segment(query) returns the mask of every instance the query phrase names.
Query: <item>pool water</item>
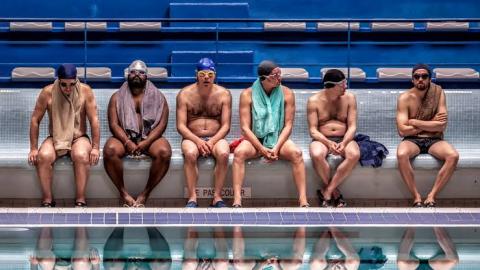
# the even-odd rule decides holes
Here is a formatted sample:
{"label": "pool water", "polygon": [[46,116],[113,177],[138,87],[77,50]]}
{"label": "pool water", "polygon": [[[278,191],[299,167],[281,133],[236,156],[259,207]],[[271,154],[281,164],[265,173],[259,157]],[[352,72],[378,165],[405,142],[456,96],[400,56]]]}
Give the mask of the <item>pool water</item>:
{"label": "pool water", "polygon": [[162,270],[177,269],[191,270],[236,269],[240,270],[353,269],[480,269],[480,232],[478,227],[445,228],[357,227],[183,227],[176,228],[160,227],[102,227],[44,228],[0,228],[0,269],[158,269]]}

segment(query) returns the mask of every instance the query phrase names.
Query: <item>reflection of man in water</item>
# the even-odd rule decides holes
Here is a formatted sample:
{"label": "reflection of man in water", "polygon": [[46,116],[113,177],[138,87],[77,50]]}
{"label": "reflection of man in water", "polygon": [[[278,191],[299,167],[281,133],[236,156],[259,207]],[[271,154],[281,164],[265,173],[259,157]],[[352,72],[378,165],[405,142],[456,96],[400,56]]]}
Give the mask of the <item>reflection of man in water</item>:
{"label": "reflection of man in water", "polygon": [[184,246],[184,259],[182,265],[182,270],[228,270],[228,247],[223,230],[219,227],[214,227],[213,240],[210,236],[206,239],[203,239],[203,237],[199,237],[199,234],[195,227],[190,227],[188,230]]}
{"label": "reflection of man in water", "polygon": [[[245,248],[246,246],[243,232],[241,227],[235,227],[233,234],[233,248],[234,270],[298,270],[302,266],[305,249],[306,239],[305,241],[306,231],[304,227],[299,227],[295,232],[293,242],[291,248],[284,245],[277,245],[265,242],[254,251],[260,254],[252,254],[247,257]],[[289,251],[284,251],[286,247]],[[253,250],[250,246],[249,250]]]}
{"label": "reflection of man in water", "polygon": [[[312,270],[336,269],[357,270],[360,264],[360,258],[356,251],[342,232],[335,228],[331,228],[327,231],[324,231],[315,245],[310,264]],[[331,239],[334,239],[335,245],[331,246]]]}
{"label": "reflection of man in water", "polygon": [[35,255],[30,258],[31,265],[31,269],[52,270],[68,269],[79,270],[95,270],[99,269],[100,258],[96,249],[89,247],[87,231],[86,228],[82,227],[75,228],[74,249],[54,248],[52,228],[48,227],[45,227],[41,229],[37,244]]}
{"label": "reflection of man in water", "polygon": [[405,232],[402,238],[399,249],[399,253],[397,257],[397,265],[399,270],[445,270],[452,269],[458,264],[459,258],[455,246],[452,241],[447,232],[444,228],[435,227],[433,228],[439,248],[437,252],[432,256],[426,257],[420,256],[414,252],[414,246],[415,228],[408,228]]}
{"label": "reflection of man in water", "polygon": [[150,249],[146,249],[142,244],[141,248],[137,243],[124,243],[124,232],[125,228],[119,227],[112,232],[107,241],[104,248],[104,269],[109,270],[139,269],[152,270],[169,270],[172,262],[170,248],[167,242],[161,233],[155,227],[139,228],[129,228],[128,230],[136,231],[141,230],[146,230],[148,234],[149,245]]}

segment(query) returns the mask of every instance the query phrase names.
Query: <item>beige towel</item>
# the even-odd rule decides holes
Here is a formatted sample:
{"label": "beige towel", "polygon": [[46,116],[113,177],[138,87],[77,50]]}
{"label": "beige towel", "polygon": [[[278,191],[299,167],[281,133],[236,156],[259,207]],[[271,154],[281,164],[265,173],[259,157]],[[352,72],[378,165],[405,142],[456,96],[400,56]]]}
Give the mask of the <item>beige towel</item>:
{"label": "beige towel", "polygon": [[[441,87],[433,83],[430,83],[430,86],[425,95],[423,99],[419,109],[416,115],[415,119],[426,121],[430,121],[434,118],[438,111],[438,106],[442,91]],[[435,137],[443,138],[443,132],[439,132],[432,134]]]}
{"label": "beige towel", "polygon": [[60,88],[59,80],[56,80],[53,85],[52,92],[52,134],[54,147],[58,156],[64,155],[70,151],[73,141],[77,138],[83,135],[80,130],[81,112],[83,103],[83,97],[81,93],[81,85],[78,81],[73,89],[72,93],[68,96],[63,93]]}

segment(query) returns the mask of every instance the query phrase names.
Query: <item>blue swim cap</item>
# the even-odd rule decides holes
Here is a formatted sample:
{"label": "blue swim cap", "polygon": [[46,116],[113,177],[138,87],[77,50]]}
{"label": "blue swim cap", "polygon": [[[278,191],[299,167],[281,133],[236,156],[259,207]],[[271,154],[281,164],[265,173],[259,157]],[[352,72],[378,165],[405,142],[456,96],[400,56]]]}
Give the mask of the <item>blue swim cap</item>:
{"label": "blue swim cap", "polygon": [[57,70],[57,75],[58,79],[76,79],[77,77],[77,70],[74,64],[63,64],[59,66]]}
{"label": "blue swim cap", "polygon": [[215,72],[215,63],[209,58],[203,58],[199,60],[196,67],[196,71],[206,70],[210,70]]}

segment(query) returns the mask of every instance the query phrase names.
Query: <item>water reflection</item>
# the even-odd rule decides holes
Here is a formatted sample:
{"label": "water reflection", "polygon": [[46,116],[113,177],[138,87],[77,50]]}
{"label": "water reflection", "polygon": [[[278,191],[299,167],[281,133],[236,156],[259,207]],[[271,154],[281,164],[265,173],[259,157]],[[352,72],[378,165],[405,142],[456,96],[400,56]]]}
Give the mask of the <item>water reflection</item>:
{"label": "water reflection", "polygon": [[[139,228],[124,228],[120,227],[113,230],[105,244],[104,249],[103,265],[106,270],[141,269],[150,270],[169,270],[172,262],[170,248],[168,243],[162,234],[155,227]],[[135,239],[130,239],[134,241],[125,241],[125,230],[132,231],[131,236],[136,235]],[[138,239],[142,234],[145,235],[145,230],[148,239]]]}
{"label": "water reflection", "polygon": [[284,243],[278,244],[274,242],[265,241],[259,245],[255,245],[257,248],[247,247],[242,227],[235,227],[233,230],[233,240],[232,249],[234,268],[238,270],[297,270],[302,266],[306,243],[306,229],[302,227],[297,228],[293,235],[289,233],[291,238],[293,238],[290,246]]}
{"label": "water reflection", "polygon": [[187,231],[184,246],[184,253],[182,265],[182,270],[227,270],[229,265],[228,250],[228,246],[224,231],[221,227],[212,228],[213,232],[209,232],[200,238],[197,228],[191,226]]}
{"label": "water reflection", "polygon": [[458,262],[459,258],[455,246],[446,230],[444,228],[436,227],[433,229],[436,241],[436,243],[430,244],[428,249],[424,247],[421,250],[415,249],[415,228],[410,228],[406,229],[402,237],[398,252],[397,261],[398,270],[407,270],[411,269],[426,270],[435,269],[444,270],[453,269]]}
{"label": "water reflection", "polygon": [[[170,228],[162,227],[108,228],[41,228],[22,231],[0,232],[0,269],[36,269],[40,270],[85,269],[131,270],[135,269],[176,270],[319,270],[416,269],[452,269],[457,266],[463,269],[476,269],[480,260],[480,238],[476,228],[388,228],[318,227],[314,228],[298,227],[210,227]],[[21,267],[14,266],[16,253],[25,263]]]}
{"label": "water reflection", "polygon": [[35,253],[30,259],[30,268],[42,270],[65,269],[85,270],[94,269],[99,269],[100,258],[97,249],[89,246],[88,236],[86,228],[79,227],[75,229],[74,240],[69,248],[67,243],[67,247],[63,247],[54,243],[53,229],[49,227],[43,227],[39,233]]}

